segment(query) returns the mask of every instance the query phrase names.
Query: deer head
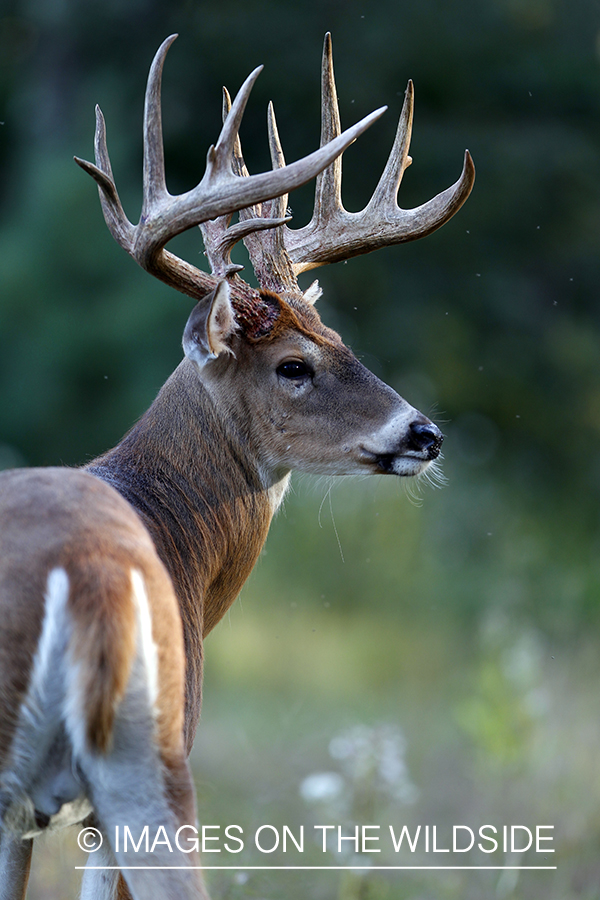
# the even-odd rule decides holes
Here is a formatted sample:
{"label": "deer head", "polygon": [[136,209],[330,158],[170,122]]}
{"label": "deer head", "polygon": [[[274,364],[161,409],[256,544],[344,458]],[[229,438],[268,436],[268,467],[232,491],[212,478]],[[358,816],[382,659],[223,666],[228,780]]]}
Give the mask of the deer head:
{"label": "deer head", "polygon": [[[353,474],[369,471],[415,476],[440,454],[441,431],[359,363],[337,334],[323,325],[313,305],[321,293],[317,281],[304,293],[296,281],[299,273],[385,246],[425,236],[444,224],[467,199],[474,181],[474,166],[467,150],[462,173],[455,185],[416,209],[400,210],[396,198],[403,173],[411,161],[408,154],[413,114],[413,87],[409,82],[393,148],[375,192],[363,212],[348,213],[341,202],[341,155],[344,149],[385,110],[379,109],[342,134],[333,72],[331,38],[327,34],[323,53],[321,147],[316,153],[286,166],[271,103],[268,112],[268,129],[273,171],[250,176],[244,162],[238,132],[249,92],[261,69],[253,71],[232,104],[224,89],[224,125],[217,144],[209,149],[205,175],[194,190],[173,198],[165,187],[160,100],[162,65],[175,35],[164,41],[152,64],[146,95],[144,126],[144,201],[139,225],[133,227],[122,210],[111,169],[102,114],[97,110],[96,165],[76,160],[98,182],[104,217],[113,236],[141,266],[173,287],[199,300],[188,321],[183,338],[184,352],[216,405],[238,429],[254,452],[268,483],[273,484],[293,468],[327,474]],[[164,249],[170,237],[199,224],[212,274],[208,275]],[[318,173],[313,216],[305,228],[291,229],[286,214],[288,191]],[[230,257],[231,249],[239,239],[245,242],[260,288],[258,292],[241,279]],[[234,211],[239,211],[238,223],[230,224]]]}

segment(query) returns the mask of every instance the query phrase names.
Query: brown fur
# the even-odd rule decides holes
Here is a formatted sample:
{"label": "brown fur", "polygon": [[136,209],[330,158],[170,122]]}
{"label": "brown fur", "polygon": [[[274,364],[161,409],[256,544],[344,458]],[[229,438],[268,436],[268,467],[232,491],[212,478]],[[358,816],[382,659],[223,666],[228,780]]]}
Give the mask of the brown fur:
{"label": "brown fur", "polygon": [[[123,696],[128,682],[135,650],[136,632],[135,611],[131,595],[131,583],[127,568],[127,561],[111,558],[99,541],[95,546],[87,548],[76,546],[77,556],[61,560],[69,576],[71,596],[78,600],[70,607],[76,626],[71,652],[72,658],[79,666],[85,714],[87,718],[86,736],[90,748],[103,752],[110,750],[115,710]],[[79,555],[83,548],[86,556]]]}
{"label": "brown fur", "polygon": [[136,634],[135,611],[132,595],[131,568],[138,568],[146,581],[155,637],[159,650],[160,691],[158,706],[158,724],[161,743],[168,757],[175,758],[182,753],[181,732],[182,723],[183,657],[176,638],[181,626],[171,584],[146,530],[132,508],[110,487],[78,470],[40,469],[0,474],[0,555],[3,561],[0,589],[3,611],[3,628],[0,632],[0,695],[4,713],[0,727],[0,767],[9,748],[20,704],[26,692],[44,612],[43,600],[48,573],[57,566],[66,569],[70,584],[69,609],[75,629],[70,649],[75,662],[80,662],[87,717],[86,732],[90,746],[103,752],[109,748],[115,710],[126,686],[135,649]]}
{"label": "brown fur", "polygon": [[335,343],[344,346],[338,334],[329,329],[324,327],[316,310],[300,299],[287,301],[272,291],[260,290],[260,297],[262,301],[278,311],[277,315],[272,321],[269,328],[265,328],[258,334],[244,330],[245,337],[252,343],[259,341],[264,342],[274,342],[287,332],[293,331],[310,338],[318,347],[328,343]]}
{"label": "brown fur", "polygon": [[[191,748],[200,711],[202,670],[202,641],[232,604],[253,567],[266,538],[271,517],[270,507],[255,474],[248,470],[244,449],[231,435],[223,434],[223,426],[208,407],[203,409],[204,419],[198,422],[197,395],[201,389],[191,367],[182,365],[165,385],[152,407],[119,446],[89,466],[87,470],[114,485],[140,514],[171,577],[178,598],[183,627],[186,661],[186,745]],[[167,433],[162,425],[165,420],[171,425]]]}

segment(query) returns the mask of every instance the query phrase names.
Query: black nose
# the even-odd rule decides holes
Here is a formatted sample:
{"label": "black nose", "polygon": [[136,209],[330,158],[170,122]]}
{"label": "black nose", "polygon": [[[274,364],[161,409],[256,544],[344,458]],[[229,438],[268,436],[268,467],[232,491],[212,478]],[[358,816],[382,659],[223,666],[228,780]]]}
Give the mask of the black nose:
{"label": "black nose", "polygon": [[426,452],[429,459],[434,460],[439,454],[444,437],[439,428],[429,420],[425,422],[411,422],[410,429],[409,439],[412,446],[417,450]]}

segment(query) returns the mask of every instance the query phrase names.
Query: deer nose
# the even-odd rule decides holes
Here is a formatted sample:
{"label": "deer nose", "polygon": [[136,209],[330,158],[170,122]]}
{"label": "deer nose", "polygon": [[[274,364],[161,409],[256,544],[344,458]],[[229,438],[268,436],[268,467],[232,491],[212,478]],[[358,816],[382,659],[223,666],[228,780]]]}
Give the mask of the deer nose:
{"label": "deer nose", "polygon": [[409,440],[412,446],[417,450],[426,452],[428,459],[433,460],[439,455],[444,437],[442,433],[438,427],[430,421],[422,422],[416,422],[410,423],[409,432]]}

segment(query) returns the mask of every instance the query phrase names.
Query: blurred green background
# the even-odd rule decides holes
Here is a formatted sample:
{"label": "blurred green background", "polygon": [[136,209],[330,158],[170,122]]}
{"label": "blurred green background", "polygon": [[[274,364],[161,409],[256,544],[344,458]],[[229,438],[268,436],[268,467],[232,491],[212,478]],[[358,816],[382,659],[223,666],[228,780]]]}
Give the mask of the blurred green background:
{"label": "blurred green background", "polygon": [[[145,79],[152,56],[165,35],[180,32],[165,67],[164,117],[168,186],[173,193],[186,190],[201,178],[207,148],[219,132],[222,83],[235,90],[254,65],[265,63],[242,125],[242,141],[251,172],[268,167],[265,108],[273,98],[288,161],[315,149],[319,134],[319,69],[323,34],[332,30],[342,119],[345,126],[384,103],[391,109],[344,157],[344,201],[352,211],[365,205],[388,155],[408,77],[415,81],[416,107],[411,166],[400,189],[400,206],[416,206],[457,180],[466,146],[478,167],[474,193],[458,216],[429,238],[321,270],[321,311],[369,367],[440,424],[446,434],[443,490],[423,486],[413,498],[394,479],[318,480],[297,477],[255,572],[231,612],[207,641],[205,704],[193,760],[202,823],[241,825],[247,834],[263,823],[311,830],[314,823],[435,825],[447,836],[452,825],[554,825],[555,854],[381,854],[370,859],[378,865],[557,865],[557,871],[211,872],[208,880],[214,897],[369,899],[600,898],[599,636],[600,610],[600,297],[600,4],[595,0],[380,0],[377,4],[344,0],[189,2],[185,0],[0,0],[0,466],[81,464],[117,441],[148,404],[181,357],[180,338],[191,303],[144,274],[111,240],[101,217],[95,186],[72,162],[72,156],[93,157],[94,103],[105,112],[113,168],[126,211],[135,222],[141,202],[141,120]],[[74,832],[40,845],[34,858],[30,898],[76,896]],[[285,864],[290,855],[262,855],[249,845],[238,858],[217,858],[221,864]],[[309,220],[312,186],[290,197],[296,226]],[[180,237],[174,250],[201,261],[199,235]],[[311,847],[298,862],[334,865],[340,857]]]}

